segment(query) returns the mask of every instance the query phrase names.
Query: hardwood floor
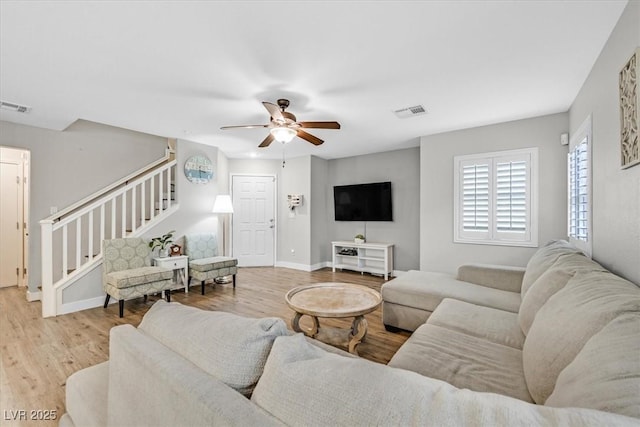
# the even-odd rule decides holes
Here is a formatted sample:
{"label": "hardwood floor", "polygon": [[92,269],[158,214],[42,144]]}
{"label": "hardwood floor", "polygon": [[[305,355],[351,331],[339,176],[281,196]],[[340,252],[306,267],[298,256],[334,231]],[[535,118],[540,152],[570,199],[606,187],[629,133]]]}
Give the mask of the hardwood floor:
{"label": "hardwood floor", "polygon": [[[142,298],[125,302],[124,318],[119,319],[117,304],[112,304],[108,309],[97,308],[46,319],[41,318],[41,302],[26,303],[23,288],[0,288],[0,425],[57,425],[57,420],[53,422],[31,421],[12,421],[18,411],[25,410],[28,418],[31,410],[56,410],[58,419],[65,411],[65,381],[70,374],[108,359],[109,343],[109,330],[114,326],[127,323],[137,326],[146,312],[159,298],[151,295],[145,303]],[[204,296],[200,295],[200,285],[193,285],[188,294],[178,290],[171,295],[173,301],[207,310],[225,311],[252,317],[274,316],[283,318],[289,327],[294,313],[286,304],[284,296],[288,290],[298,285],[322,282],[346,282],[364,285],[379,291],[385,279],[348,271],[332,273],[330,269],[307,272],[282,268],[241,268],[238,273],[236,290],[230,285],[207,285]],[[386,364],[410,334],[406,332],[393,333],[385,331],[381,318],[381,307],[366,316],[369,327],[366,341],[358,346],[360,357]],[[320,324],[348,328],[352,319],[320,319]]]}

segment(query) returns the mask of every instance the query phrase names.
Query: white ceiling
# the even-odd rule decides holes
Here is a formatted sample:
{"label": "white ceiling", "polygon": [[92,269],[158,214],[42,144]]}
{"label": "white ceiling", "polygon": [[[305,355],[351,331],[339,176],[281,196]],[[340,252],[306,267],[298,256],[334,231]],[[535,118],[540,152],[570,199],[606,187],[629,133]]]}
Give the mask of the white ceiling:
{"label": "white ceiling", "polygon": [[[300,120],[340,121],[342,130],[309,130],[326,142],[318,148],[298,138],[286,146],[286,157],[312,154],[329,159],[417,146],[420,136],[568,110],[628,1],[216,1],[0,1],[0,99],[33,107],[27,115],[0,109],[0,119],[39,127],[62,130],[79,118],[162,136],[175,137],[217,146],[230,157],[281,158],[282,146],[276,143],[265,149],[256,149],[268,130],[220,130],[221,125],[266,124],[270,118],[260,102],[288,98],[291,102],[290,110]],[[392,110],[422,103],[429,114],[399,120]]]}

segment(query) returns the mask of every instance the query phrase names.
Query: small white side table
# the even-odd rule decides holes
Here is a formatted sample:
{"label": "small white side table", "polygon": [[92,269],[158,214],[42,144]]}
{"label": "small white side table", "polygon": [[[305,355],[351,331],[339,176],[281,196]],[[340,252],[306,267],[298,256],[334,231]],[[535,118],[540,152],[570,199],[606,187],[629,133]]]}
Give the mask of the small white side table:
{"label": "small white side table", "polygon": [[[178,289],[184,287],[186,293],[188,293],[188,255],[182,255],[178,256],[173,256],[161,258],[153,257],[154,265],[167,268],[173,269],[177,275],[179,280],[182,282],[182,286],[179,286],[174,289]],[[178,285],[181,283],[176,281]]]}

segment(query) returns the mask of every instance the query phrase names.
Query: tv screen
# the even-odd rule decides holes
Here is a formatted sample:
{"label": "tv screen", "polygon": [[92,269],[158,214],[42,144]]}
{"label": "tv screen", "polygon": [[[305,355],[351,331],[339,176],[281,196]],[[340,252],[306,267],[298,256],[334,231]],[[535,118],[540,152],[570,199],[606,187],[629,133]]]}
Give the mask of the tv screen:
{"label": "tv screen", "polygon": [[392,205],[391,182],[374,183],[338,186],[334,186],[334,195],[335,221],[393,221]]}

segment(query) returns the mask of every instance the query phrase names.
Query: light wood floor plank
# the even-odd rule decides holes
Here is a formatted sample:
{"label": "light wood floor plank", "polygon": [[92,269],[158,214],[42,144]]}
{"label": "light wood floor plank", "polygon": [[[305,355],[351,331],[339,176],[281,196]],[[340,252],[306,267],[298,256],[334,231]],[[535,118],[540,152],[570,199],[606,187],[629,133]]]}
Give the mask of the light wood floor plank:
{"label": "light wood floor plank", "polygon": [[[57,422],[11,422],[11,410],[56,410],[59,418],[65,411],[65,381],[70,374],[108,359],[108,344],[109,330],[114,326],[127,323],[137,326],[148,309],[159,299],[151,295],[145,304],[142,298],[126,302],[124,318],[118,318],[117,303],[106,309],[97,308],[46,319],[41,319],[41,303],[25,301],[24,288],[0,288],[0,426],[29,425],[57,425]],[[323,282],[346,282],[364,285],[379,291],[384,282],[383,278],[346,271],[333,273],[330,269],[307,272],[283,268],[240,268],[237,277],[237,287],[207,284],[204,296],[200,295],[200,285],[192,285],[188,294],[178,291],[173,293],[171,300],[206,310],[225,311],[252,317],[273,316],[283,318],[291,330],[291,320],[294,313],[287,305],[284,297],[287,291],[299,285]],[[410,335],[406,332],[390,333],[383,328],[380,308],[366,316],[369,327],[367,338],[357,349],[362,358],[385,364]],[[321,319],[321,324],[348,328],[352,319]]]}

